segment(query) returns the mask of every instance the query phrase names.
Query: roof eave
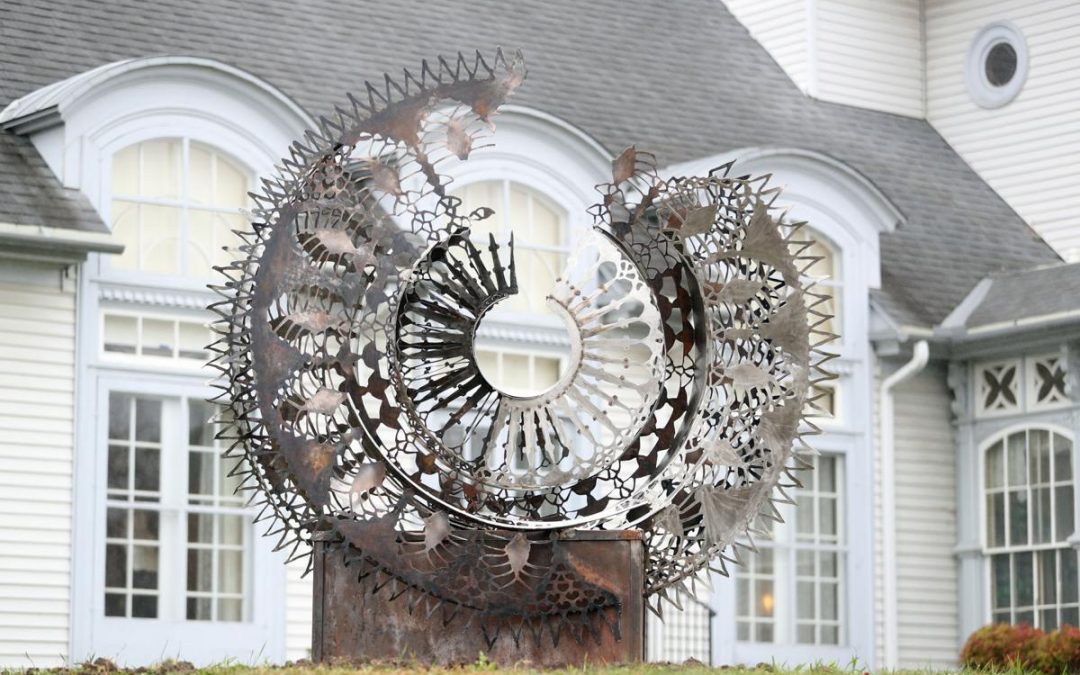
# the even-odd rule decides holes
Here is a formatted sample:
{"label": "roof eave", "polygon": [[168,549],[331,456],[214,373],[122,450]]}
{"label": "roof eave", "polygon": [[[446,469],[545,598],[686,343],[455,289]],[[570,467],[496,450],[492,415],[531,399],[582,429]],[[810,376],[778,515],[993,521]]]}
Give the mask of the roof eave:
{"label": "roof eave", "polygon": [[0,257],[59,262],[81,262],[91,252],[118,254],[123,252],[124,246],[116,242],[108,232],[92,232],[34,225],[25,225],[9,223],[0,223]]}

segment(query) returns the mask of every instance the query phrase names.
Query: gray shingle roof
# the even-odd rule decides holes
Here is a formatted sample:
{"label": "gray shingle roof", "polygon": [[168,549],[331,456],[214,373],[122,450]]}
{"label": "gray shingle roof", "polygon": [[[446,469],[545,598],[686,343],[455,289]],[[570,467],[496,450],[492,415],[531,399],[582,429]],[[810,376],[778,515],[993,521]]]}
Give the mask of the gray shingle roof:
{"label": "gray shingle roof", "polygon": [[1019,272],[990,276],[986,288],[981,289],[985,294],[967,317],[964,325],[968,331],[996,326],[1029,324],[1036,320],[1052,320],[1078,311],[1077,298],[1080,298],[1080,263],[1052,265]]}
{"label": "gray shingle roof", "polygon": [[21,225],[43,226],[94,232],[108,232],[107,228],[84,195],[78,191],[64,188],[28,139],[0,132],[0,222]]}
{"label": "gray shingle roof", "polygon": [[[0,24],[0,106],[45,85],[111,61],[155,54],[186,54],[214,58],[249,71],[283,90],[313,114],[322,114],[365,80],[439,54],[501,45],[525,49],[531,77],[515,101],[556,115],[583,129],[614,153],[632,143],[656,153],[662,163],[675,163],[748,146],[799,147],[828,154],[862,172],[893,201],[907,219],[901,229],[882,237],[883,291],[879,302],[901,323],[931,325],[943,318],[981,278],[998,271],[1015,270],[1059,259],[963,161],[925,121],[807,99],[718,0],[696,0],[677,3],[553,0],[527,3],[435,0],[422,3],[268,0],[261,2],[198,0],[174,3],[157,0],[68,0],[62,3],[5,0],[5,19]],[[0,174],[13,171],[4,154],[0,155]]]}

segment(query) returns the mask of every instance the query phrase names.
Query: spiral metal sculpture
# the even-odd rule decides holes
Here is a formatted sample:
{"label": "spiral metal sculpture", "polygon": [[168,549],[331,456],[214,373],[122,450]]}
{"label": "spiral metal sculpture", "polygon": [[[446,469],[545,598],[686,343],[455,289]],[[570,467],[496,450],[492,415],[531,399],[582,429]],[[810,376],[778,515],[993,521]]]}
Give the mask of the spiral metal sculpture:
{"label": "spiral metal sculpture", "polygon": [[724,574],[760,518],[779,518],[772,501],[799,484],[792,471],[806,466],[800,435],[814,429],[804,418],[811,386],[825,374],[823,297],[810,290],[803,274],[812,261],[798,235],[802,223],[786,223],[765,178],[733,177],[724,166],[706,177],[659,178],[651,156],[630,147],[612,162],[612,182],[599,186],[592,227],[546,298],[572,335],[569,368],[554,386],[534,397],[511,396],[494,387],[480,371],[474,350],[477,326],[491,307],[518,292],[513,243],[475,237],[470,228],[493,213],[488,207],[466,213],[437,166],[447,158],[466,161],[494,126],[491,119],[526,77],[522,57],[498,52],[490,65],[479,55],[423,64],[420,70],[367,88],[292,146],[276,177],[265,181],[236,262],[223,269],[215,364],[224,374],[225,431],[253,499],[272,520],[271,530],[296,558],[307,554],[312,535],[333,533],[359,570],[431,616],[479,621],[492,642],[507,625],[518,640],[523,626],[546,626],[556,643],[564,630],[579,639],[594,630],[598,611],[618,604],[613,594],[575,573],[559,543],[577,528],[642,531],[647,553],[646,593],[654,610],[712,563]]}

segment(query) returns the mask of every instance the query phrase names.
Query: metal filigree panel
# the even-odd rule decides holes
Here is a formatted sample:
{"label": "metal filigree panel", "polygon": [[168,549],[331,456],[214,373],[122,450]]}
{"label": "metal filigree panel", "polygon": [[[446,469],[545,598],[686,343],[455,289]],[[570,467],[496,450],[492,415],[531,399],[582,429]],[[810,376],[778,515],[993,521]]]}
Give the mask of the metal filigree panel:
{"label": "metal filigree panel", "polygon": [[652,605],[714,561],[723,568],[756,518],[777,518],[772,496],[798,484],[791,470],[802,467],[797,451],[810,384],[823,377],[821,297],[807,288],[800,224],[784,222],[766,178],[732,177],[725,166],[704,177],[659,179],[651,155],[629,148],[613,161],[611,182],[600,186],[593,226],[546,297],[571,336],[570,366],[553,387],[533,397],[512,396],[491,385],[480,371],[474,350],[477,327],[491,307],[518,292],[513,241],[481,240],[471,229],[494,212],[488,207],[465,213],[438,167],[444,160],[466,161],[494,129],[493,116],[525,79],[523,59],[498,53],[490,65],[480,56],[433,63],[366,89],[291,148],[276,177],[266,181],[237,262],[224,270],[216,364],[227,378],[228,430],[248,488],[273,518],[272,532],[299,557],[312,537],[336,536],[366,574],[376,574],[395,593],[447,622],[464,608],[494,640],[505,626],[519,640],[522,619],[582,638],[596,611],[615,605],[614,594],[576,569],[559,544],[577,528],[642,530],[647,547],[646,590]]}

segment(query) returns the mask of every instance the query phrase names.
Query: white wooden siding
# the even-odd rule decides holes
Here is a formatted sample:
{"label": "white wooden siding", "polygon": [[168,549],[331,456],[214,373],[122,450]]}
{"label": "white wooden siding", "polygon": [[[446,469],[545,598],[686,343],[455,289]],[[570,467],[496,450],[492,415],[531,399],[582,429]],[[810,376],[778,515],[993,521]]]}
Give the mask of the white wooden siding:
{"label": "white wooden siding", "polygon": [[[926,0],[927,118],[970,165],[1050,244],[1070,260],[1080,260],[1080,166],[1080,38],[1080,4],[1073,0]],[[988,23],[1010,21],[1025,35],[1029,56],[1028,78],[1017,98],[999,109],[983,109],[970,98],[964,78],[966,52],[977,32]]]}
{"label": "white wooden siding", "polygon": [[[959,649],[956,544],[955,452],[951,421],[950,396],[943,367],[932,366],[894,388],[896,517],[898,629],[898,654],[900,668],[955,666]],[[880,551],[880,527],[878,537]]]}
{"label": "white wooden siding", "polygon": [[313,598],[312,575],[302,576],[305,566],[303,562],[294,562],[287,565],[286,581],[286,658],[293,661],[310,657]]}
{"label": "white wooden siding", "polygon": [[68,651],[70,599],[75,326],[75,274],[62,279],[59,267],[0,260],[0,666],[61,666]]}
{"label": "white wooden siding", "polygon": [[807,4],[806,0],[724,0],[731,13],[747,28],[750,33],[769,53],[803,91],[810,90],[809,70]]}
{"label": "white wooden siding", "polygon": [[811,59],[816,68],[810,93],[820,99],[915,117],[923,117],[923,55],[920,0],[888,0],[869,3],[864,0],[815,0],[816,14],[812,22]]}

